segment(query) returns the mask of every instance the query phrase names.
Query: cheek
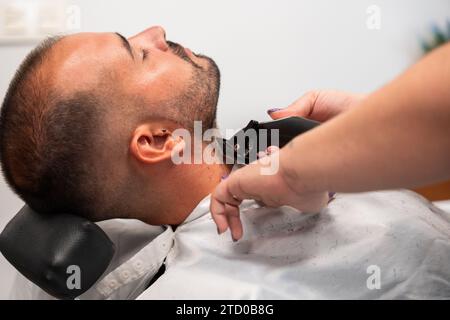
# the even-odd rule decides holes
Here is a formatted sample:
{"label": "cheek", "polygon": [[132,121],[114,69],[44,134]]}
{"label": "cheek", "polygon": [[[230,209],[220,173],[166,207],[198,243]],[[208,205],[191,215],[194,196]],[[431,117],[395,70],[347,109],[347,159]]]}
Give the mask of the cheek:
{"label": "cheek", "polygon": [[137,76],[135,90],[135,94],[147,97],[154,101],[157,100],[163,100],[171,98],[184,91],[188,87],[193,75],[193,71],[191,65],[180,59],[172,60],[174,59],[160,63],[156,66],[147,66],[140,71]]}

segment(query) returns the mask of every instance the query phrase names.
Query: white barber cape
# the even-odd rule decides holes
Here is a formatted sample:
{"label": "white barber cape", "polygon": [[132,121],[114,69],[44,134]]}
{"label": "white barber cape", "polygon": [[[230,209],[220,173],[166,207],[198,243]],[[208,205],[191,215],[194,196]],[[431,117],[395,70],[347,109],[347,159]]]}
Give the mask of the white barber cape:
{"label": "white barber cape", "polygon": [[[78,299],[377,299],[413,299],[450,298],[450,217],[416,194],[408,191],[385,191],[357,194],[340,194],[319,214],[302,214],[288,207],[274,209],[261,207],[253,201],[245,201],[241,207],[244,238],[234,244],[228,231],[219,237],[209,211],[210,197],[205,198],[178,228],[150,226],[133,220],[112,220],[100,224],[116,245],[116,254],[105,276]],[[47,299],[51,297],[19,274],[11,297],[23,299]],[[148,284],[165,260],[166,272],[148,288]]]}

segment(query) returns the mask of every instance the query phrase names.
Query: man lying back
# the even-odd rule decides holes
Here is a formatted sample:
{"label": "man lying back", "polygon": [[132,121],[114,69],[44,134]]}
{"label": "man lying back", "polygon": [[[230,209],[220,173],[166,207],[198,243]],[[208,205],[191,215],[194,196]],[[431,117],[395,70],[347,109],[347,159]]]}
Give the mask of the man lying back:
{"label": "man lying back", "polygon": [[[225,235],[219,236],[209,213],[209,195],[230,168],[221,163],[175,164],[170,155],[184,143],[173,133],[178,129],[193,130],[194,121],[201,121],[203,130],[214,128],[221,75],[213,60],[167,40],[162,27],[152,27],[128,39],[117,33],[84,33],[46,40],[26,58],[10,85],[1,109],[1,163],[6,180],[14,191],[34,209],[43,212],[69,212],[83,216],[93,221],[114,220],[102,222],[105,230],[116,243],[117,251],[113,262],[101,280],[80,298],[92,299],[175,298],[197,299],[288,298],[450,298],[450,222],[448,216],[411,192],[397,191],[338,196],[325,210],[315,214],[303,214],[287,207],[267,208],[249,200],[241,206],[245,232],[243,240],[234,243]],[[14,289],[16,298],[48,298],[41,290],[19,276]]]}

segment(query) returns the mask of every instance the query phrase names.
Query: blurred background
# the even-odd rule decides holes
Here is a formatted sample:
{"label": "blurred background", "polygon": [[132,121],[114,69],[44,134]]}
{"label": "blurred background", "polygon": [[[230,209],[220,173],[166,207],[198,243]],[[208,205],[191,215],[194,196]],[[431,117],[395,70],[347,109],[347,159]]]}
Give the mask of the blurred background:
{"label": "blurred background", "polygon": [[[266,109],[286,106],[310,89],[327,88],[365,93],[373,91],[408,67],[439,42],[444,42],[450,34],[450,0],[343,0],[339,1],[325,0],[304,1],[296,0],[231,0],[223,1],[201,0],[180,1],[172,0],[66,0],[0,0],[0,97],[3,98],[14,72],[27,53],[47,35],[88,31],[101,32],[117,31],[130,36],[152,25],[161,25],[166,29],[168,39],[180,43],[196,52],[207,54],[217,62],[222,72],[222,84],[218,110],[218,127],[237,129],[247,124],[250,119],[267,120]],[[0,177],[0,231],[23,204],[7,187]],[[0,299],[7,299],[15,272],[7,261],[0,254]],[[419,190],[432,201],[450,198],[450,183],[444,183],[439,186]]]}

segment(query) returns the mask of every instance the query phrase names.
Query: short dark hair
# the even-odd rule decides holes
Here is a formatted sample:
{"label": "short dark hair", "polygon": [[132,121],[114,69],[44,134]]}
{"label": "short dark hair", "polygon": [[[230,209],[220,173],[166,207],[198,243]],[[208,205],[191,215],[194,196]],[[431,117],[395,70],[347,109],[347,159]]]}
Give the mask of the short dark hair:
{"label": "short dark hair", "polygon": [[141,210],[140,201],[148,196],[143,194],[148,179],[142,179],[127,162],[132,129],[150,119],[162,119],[170,121],[178,126],[193,130],[193,120],[202,120],[206,130],[214,125],[220,81],[220,73],[214,62],[209,59],[211,67],[204,69],[194,68],[194,74],[185,89],[164,101],[151,105],[139,95],[130,95],[124,90],[120,72],[106,65],[96,70],[96,82],[88,86],[78,85],[66,90],[64,81],[70,74],[65,75],[62,84],[58,83],[61,76],[52,62],[57,55],[52,55],[61,38],[49,38],[32,51],[18,69],[9,86],[0,111],[0,163],[7,183],[27,204],[37,211],[54,213],[67,212],[81,215],[93,220],[101,220],[111,218],[130,218]]}
{"label": "short dark hair", "polygon": [[8,89],[2,105],[0,119],[0,160],[3,173],[8,184],[21,198],[35,210],[43,212],[56,212],[61,211],[79,214],[89,217],[94,217],[94,208],[92,198],[95,194],[89,178],[91,171],[92,138],[100,118],[97,98],[88,92],[78,92],[68,97],[62,97],[51,84],[51,77],[43,66],[52,48],[62,38],[54,37],[44,41],[29,54],[18,69]]}

